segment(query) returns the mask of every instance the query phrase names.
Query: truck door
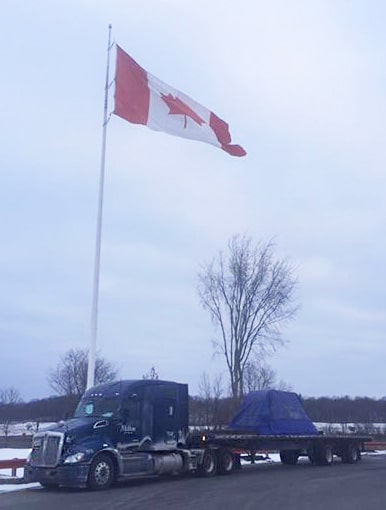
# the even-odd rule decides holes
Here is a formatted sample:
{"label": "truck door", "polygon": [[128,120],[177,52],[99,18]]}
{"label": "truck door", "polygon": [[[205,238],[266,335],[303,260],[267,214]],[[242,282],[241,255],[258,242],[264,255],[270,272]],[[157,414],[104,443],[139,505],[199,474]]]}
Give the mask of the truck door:
{"label": "truck door", "polygon": [[142,426],[141,419],[142,399],[135,395],[131,395],[124,398],[121,405],[119,416],[117,436],[117,449],[121,457],[123,465],[123,473],[127,475],[130,474],[143,474],[151,472],[152,465],[150,454],[139,452],[138,449],[142,440]]}
{"label": "truck door", "polygon": [[162,391],[155,400],[154,405],[154,424],[153,426],[154,436],[153,440],[156,448],[164,448],[168,449],[175,448],[177,445],[178,436],[176,424],[176,397],[174,396]]}

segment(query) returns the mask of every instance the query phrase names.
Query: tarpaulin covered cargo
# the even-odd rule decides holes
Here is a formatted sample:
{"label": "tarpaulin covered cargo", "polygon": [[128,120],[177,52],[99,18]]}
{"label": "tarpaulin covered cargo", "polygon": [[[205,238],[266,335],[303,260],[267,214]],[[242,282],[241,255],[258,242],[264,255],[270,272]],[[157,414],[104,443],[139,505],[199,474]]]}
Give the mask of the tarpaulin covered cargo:
{"label": "tarpaulin covered cargo", "polygon": [[256,432],[265,435],[303,435],[318,434],[318,431],[307,415],[297,394],[292,392],[279,391],[275,390],[269,390],[267,391],[257,391],[249,393],[245,398],[230,425],[229,428],[233,430]]}

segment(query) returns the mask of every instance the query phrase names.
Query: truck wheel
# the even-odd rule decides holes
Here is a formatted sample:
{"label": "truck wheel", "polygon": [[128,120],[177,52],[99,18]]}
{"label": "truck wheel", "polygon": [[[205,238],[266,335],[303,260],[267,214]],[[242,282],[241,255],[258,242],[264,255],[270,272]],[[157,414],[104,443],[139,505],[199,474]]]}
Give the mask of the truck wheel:
{"label": "truck wheel", "polygon": [[231,451],[226,449],[223,449],[219,451],[218,456],[218,465],[217,469],[219,474],[222,475],[228,475],[232,473],[234,465],[234,457]]}
{"label": "truck wheel", "polygon": [[92,489],[97,490],[101,490],[109,488],[113,483],[115,479],[115,469],[112,461],[109,455],[103,454],[99,454],[92,462],[89,470],[88,481],[88,486]]}
{"label": "truck wheel", "polygon": [[203,477],[211,477],[215,475],[217,470],[217,459],[215,451],[210,449],[206,449],[203,456],[202,462],[198,468],[198,474]]}
{"label": "truck wheel", "polygon": [[280,453],[280,458],[282,463],[288,465],[296,465],[298,461],[299,455],[299,454],[298,450],[281,450]]}
{"label": "truck wheel", "polygon": [[351,443],[346,446],[343,451],[342,458],[342,462],[352,464],[358,462],[360,459],[360,452],[356,444],[355,443]]}
{"label": "truck wheel", "polygon": [[333,461],[333,450],[331,446],[332,445],[322,445],[317,449],[316,454],[316,463],[320,465],[331,465]]}

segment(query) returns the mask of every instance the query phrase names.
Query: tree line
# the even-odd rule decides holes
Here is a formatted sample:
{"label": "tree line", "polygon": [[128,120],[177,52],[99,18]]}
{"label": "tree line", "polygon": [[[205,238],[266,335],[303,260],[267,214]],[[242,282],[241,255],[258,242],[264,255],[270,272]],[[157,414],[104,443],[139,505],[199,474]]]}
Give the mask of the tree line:
{"label": "tree line", "polygon": [[386,397],[379,399],[375,399],[367,397],[358,397],[352,398],[348,396],[336,397],[330,398],[326,397],[314,398],[307,398],[303,399],[305,410],[314,422],[338,423],[342,424],[347,423],[386,423]]}
{"label": "tree line", "polygon": [[[353,398],[347,397],[334,397],[302,398],[303,405],[308,415],[313,422],[323,423],[346,424],[356,423],[363,424],[386,423],[386,399],[374,399],[366,397],[357,397]],[[76,395],[67,395],[26,402],[0,404],[0,423],[13,422],[49,422],[63,420],[72,416],[79,400]],[[190,396],[190,425],[203,427],[208,426],[220,427],[229,424],[241,401],[232,397],[219,397],[213,394],[209,396]]]}

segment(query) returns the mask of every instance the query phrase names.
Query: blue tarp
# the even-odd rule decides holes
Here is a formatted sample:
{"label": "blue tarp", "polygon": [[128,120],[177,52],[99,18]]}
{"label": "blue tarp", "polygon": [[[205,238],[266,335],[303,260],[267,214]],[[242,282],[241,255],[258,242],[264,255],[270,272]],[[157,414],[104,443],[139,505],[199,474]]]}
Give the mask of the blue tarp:
{"label": "blue tarp", "polygon": [[283,435],[290,434],[301,435],[318,434],[317,429],[308,417],[302,405],[300,398],[297,393],[273,390],[266,391],[257,391],[249,393],[245,398],[230,425],[229,428],[233,430],[256,432],[265,435]]}

